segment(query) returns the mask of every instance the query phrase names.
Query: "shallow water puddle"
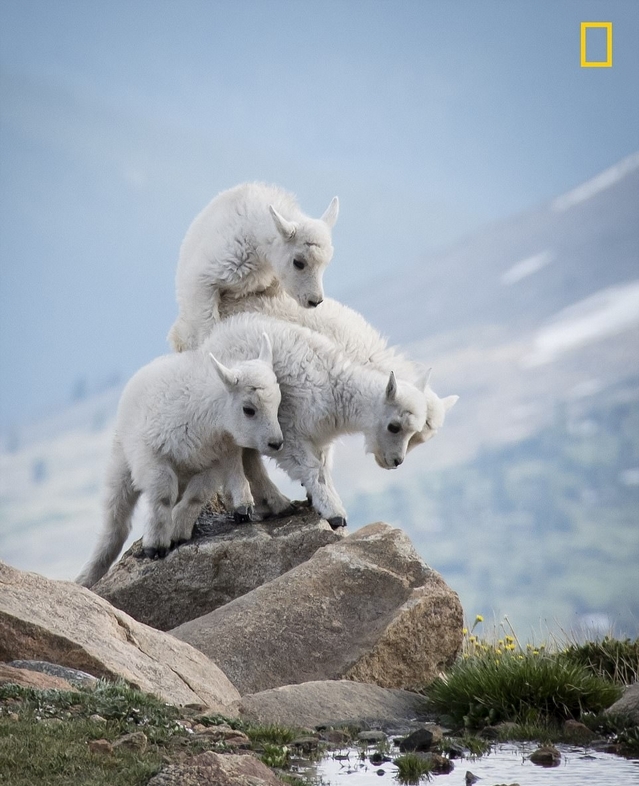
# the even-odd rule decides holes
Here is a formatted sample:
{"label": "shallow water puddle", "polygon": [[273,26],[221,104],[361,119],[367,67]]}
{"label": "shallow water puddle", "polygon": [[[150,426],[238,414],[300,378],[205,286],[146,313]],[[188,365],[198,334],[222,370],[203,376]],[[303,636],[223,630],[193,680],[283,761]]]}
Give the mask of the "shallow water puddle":
{"label": "shallow water puddle", "polygon": [[[538,747],[535,743],[498,744],[486,755],[472,759],[454,759],[455,770],[447,775],[433,775],[430,782],[437,786],[466,786],[465,772],[469,771],[478,778],[476,786],[490,786],[517,783],[524,786],[624,786],[639,783],[639,760],[629,760],[610,754],[569,746],[557,745],[562,755],[561,763],[557,767],[545,768],[532,764],[527,757]],[[397,768],[391,761],[378,765],[372,764],[368,757],[375,750],[373,746],[367,751],[365,761],[361,757],[362,748],[352,748],[333,751],[313,768],[319,782],[325,786],[384,786],[397,786]],[[395,747],[389,755],[394,758],[401,754]],[[425,785],[429,781],[425,778],[420,783]]]}

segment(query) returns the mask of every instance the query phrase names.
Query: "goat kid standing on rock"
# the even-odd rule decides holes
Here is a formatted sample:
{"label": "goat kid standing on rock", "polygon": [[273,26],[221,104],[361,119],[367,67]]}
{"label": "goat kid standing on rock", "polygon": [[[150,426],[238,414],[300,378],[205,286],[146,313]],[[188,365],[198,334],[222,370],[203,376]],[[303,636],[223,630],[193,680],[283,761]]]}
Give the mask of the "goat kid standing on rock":
{"label": "goat kid standing on rock", "polygon": [[[282,433],[277,417],[281,394],[273,368],[272,347],[268,336],[262,332],[255,332],[251,348],[240,361],[232,350],[226,353],[231,367],[224,366],[212,355],[198,351],[160,357],[138,371],[126,385],[119,403],[112,452],[106,478],[103,531],[92,556],[76,581],[89,588],[104,575],[119,553],[130,531],[133,510],[141,493],[146,494],[150,504],[150,516],[143,538],[144,554],[149,557],[164,557],[172,544],[191,539],[193,526],[202,507],[221,486],[230,494],[237,520],[249,520],[253,499],[242,466],[242,448],[252,448],[269,455],[282,448]],[[255,349],[260,346],[259,357],[255,360]]]}
{"label": "goat kid standing on rock", "polygon": [[263,290],[277,281],[301,306],[308,308],[318,306],[323,300],[322,275],[333,254],[331,230],[337,220],[339,204],[336,196],[320,219],[309,218],[300,209],[293,195],[277,187],[258,183],[247,183],[222,192],[196,217],[188,230],[181,247],[176,278],[176,291],[179,309],[179,315],[168,336],[171,347],[179,352],[199,346],[219,320],[219,306],[222,296],[235,298]]}
{"label": "goat kid standing on rock", "polygon": [[[261,332],[269,335],[273,349],[273,367],[279,383],[282,396],[279,415],[284,441],[283,449],[273,457],[291,478],[304,484],[316,511],[335,528],[346,525],[346,512],[333,485],[326,457],[329,446],[339,435],[360,432],[365,434],[367,451],[373,453],[379,466],[386,469],[394,469],[404,461],[410,439],[424,429],[426,417],[426,401],[422,390],[389,374],[353,362],[331,341],[319,333],[300,326],[257,314],[241,314],[220,322],[202,346],[204,352],[213,352],[219,357],[249,357]],[[244,451],[244,468],[260,514],[280,514],[292,504],[270,481],[259,455],[253,451]]]}
{"label": "goat kid standing on rock", "polygon": [[429,387],[430,371],[420,364],[405,357],[394,347],[389,347],[386,339],[355,310],[331,298],[325,298],[321,310],[309,310],[300,308],[294,300],[276,286],[263,293],[249,295],[239,299],[222,300],[220,311],[222,318],[242,313],[259,313],[298,324],[325,335],[339,347],[350,359],[360,364],[373,367],[388,374],[393,371],[399,379],[407,381],[423,389],[427,402],[427,416],[424,429],[412,437],[409,443],[409,450],[432,438],[443,425],[446,414],[458,400],[457,394],[442,399]]}

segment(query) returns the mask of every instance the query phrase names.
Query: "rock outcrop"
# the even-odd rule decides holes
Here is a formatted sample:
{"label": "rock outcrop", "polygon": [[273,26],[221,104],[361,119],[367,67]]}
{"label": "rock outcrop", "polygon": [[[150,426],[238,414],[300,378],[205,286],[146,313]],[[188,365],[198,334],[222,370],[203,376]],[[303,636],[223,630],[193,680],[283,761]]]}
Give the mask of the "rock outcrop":
{"label": "rock outcrop", "polygon": [[425,564],[402,531],[380,523],[367,526],[339,542],[319,549],[310,559],[277,578],[207,614],[173,629],[174,636],[195,646],[217,663],[243,695],[291,684],[320,680],[352,679],[389,688],[420,688],[432,680],[442,669],[451,664],[461,647],[463,618],[459,597],[446,585],[441,576]]}
{"label": "rock outcrop", "polygon": [[342,533],[336,532],[312,510],[304,508],[295,515],[258,523],[237,525],[224,514],[214,510],[209,506],[199,517],[193,540],[179,547],[161,561],[142,559],[141,540],[135,543],[105,577],[92,587],[93,591],[136,619],[160,630],[168,630],[216,609],[277,577],[310,558],[318,548],[340,540]]}
{"label": "rock outcrop", "polygon": [[255,757],[251,755],[223,754],[207,751],[182,764],[174,764],[166,767],[149,781],[148,786],[283,786],[282,782],[268,767]]}
{"label": "rock outcrop", "polygon": [[626,687],[624,690],[623,696],[606,710],[606,714],[622,716],[629,720],[633,723],[639,725],[639,681]]}
{"label": "rock outcrop", "polygon": [[68,681],[62,678],[25,669],[17,668],[5,663],[0,663],[0,684],[14,684],[39,690],[48,690],[75,691],[78,689]]}
{"label": "rock outcrop", "polygon": [[216,665],[197,650],[171,636],[139,623],[90,591],[70,582],[54,581],[37,574],[20,571],[0,562],[0,661],[19,659],[39,659],[82,670],[94,676],[114,679],[120,677],[141,690],[158,695],[166,701],[178,705],[202,703],[221,712],[240,697],[238,692]]}
{"label": "rock outcrop", "polygon": [[244,696],[239,703],[240,718],[254,722],[306,728],[337,725],[380,726],[401,726],[427,718],[427,701],[424,696],[404,690],[392,689],[346,680],[331,681],[316,681],[276,688]]}

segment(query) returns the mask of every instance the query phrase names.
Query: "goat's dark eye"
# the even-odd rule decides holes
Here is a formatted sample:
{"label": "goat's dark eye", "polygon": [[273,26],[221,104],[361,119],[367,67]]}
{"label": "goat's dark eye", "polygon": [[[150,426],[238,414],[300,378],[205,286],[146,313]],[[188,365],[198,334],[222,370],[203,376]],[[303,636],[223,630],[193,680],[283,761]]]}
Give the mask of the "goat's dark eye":
{"label": "goat's dark eye", "polygon": [[303,270],[305,268],[306,264],[305,260],[299,259],[294,259],[293,262],[294,266],[299,270]]}
{"label": "goat's dark eye", "polygon": [[252,417],[256,414],[256,410],[252,407],[248,406],[244,406],[243,409],[244,414],[248,417]]}
{"label": "goat's dark eye", "polygon": [[396,434],[400,432],[401,428],[398,424],[392,423],[390,424],[389,424],[387,428],[390,433]]}

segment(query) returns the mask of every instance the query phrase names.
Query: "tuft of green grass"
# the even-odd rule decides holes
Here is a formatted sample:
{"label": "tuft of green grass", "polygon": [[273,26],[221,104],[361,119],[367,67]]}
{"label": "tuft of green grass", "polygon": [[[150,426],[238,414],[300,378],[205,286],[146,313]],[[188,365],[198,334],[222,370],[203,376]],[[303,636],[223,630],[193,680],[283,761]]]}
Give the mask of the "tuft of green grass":
{"label": "tuft of green grass", "polygon": [[448,674],[439,677],[427,687],[427,695],[434,709],[452,719],[455,724],[471,729],[506,721],[522,724],[539,724],[558,723],[566,719],[580,719],[584,712],[598,712],[609,706],[621,696],[621,688],[606,679],[595,675],[584,667],[541,652],[535,655],[512,652],[497,653],[490,651],[457,661]]}
{"label": "tuft of green grass", "polygon": [[245,724],[242,729],[254,744],[270,744],[278,746],[284,746],[289,744],[297,737],[302,735],[302,731],[276,724]]}
{"label": "tuft of green grass", "polygon": [[395,759],[393,762],[398,768],[397,778],[401,784],[418,784],[421,778],[426,777],[430,780],[430,774],[432,770],[432,765],[430,761],[414,753],[407,753]]}
{"label": "tuft of green grass", "polygon": [[558,656],[567,662],[583,666],[593,673],[611,680],[622,685],[627,685],[639,680],[639,639],[632,640],[628,638],[623,640],[607,636],[598,641],[591,641],[580,644],[574,643],[568,645]]}
{"label": "tuft of green grass", "polygon": [[261,757],[263,763],[270,767],[282,769],[288,767],[290,758],[290,749],[285,745],[281,745],[269,743],[264,743],[263,750]]}

